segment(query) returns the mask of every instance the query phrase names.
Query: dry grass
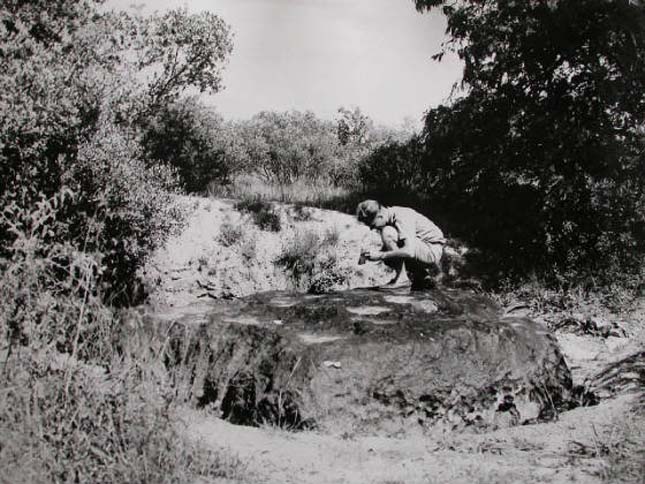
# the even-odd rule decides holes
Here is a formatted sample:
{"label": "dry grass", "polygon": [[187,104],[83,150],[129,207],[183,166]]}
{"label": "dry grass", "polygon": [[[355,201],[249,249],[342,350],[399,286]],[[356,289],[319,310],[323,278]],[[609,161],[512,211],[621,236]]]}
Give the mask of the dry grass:
{"label": "dry grass", "polygon": [[162,363],[166,346],[166,337],[143,324],[143,320],[134,313],[121,313],[105,304],[100,296],[101,255],[81,251],[69,244],[51,241],[46,230],[33,230],[33,226],[54,217],[59,205],[45,201],[34,212],[23,214],[24,225],[15,225],[13,244],[6,248],[12,257],[0,260],[0,357],[0,481],[14,484],[64,482],[131,483],[139,482],[174,483],[225,477],[237,478],[243,474],[242,466],[221,453],[203,450],[182,436],[178,427],[177,408],[179,403],[174,397],[169,376]]}
{"label": "dry grass", "polygon": [[264,199],[257,194],[244,197],[240,199],[236,202],[235,207],[238,211],[250,214],[255,225],[262,230],[274,232],[279,232],[282,228],[282,222],[280,214],[280,210],[275,207],[273,203]]}
{"label": "dry grass", "polygon": [[641,408],[640,412],[634,411],[624,420],[614,425],[609,432],[602,436],[595,432],[593,451],[597,456],[602,456],[603,464],[600,472],[604,482],[611,483],[622,483],[645,484],[645,414]]}
{"label": "dry grass", "polygon": [[343,200],[351,195],[352,191],[346,188],[334,186],[330,183],[320,182],[315,184],[298,181],[288,185],[279,185],[270,183],[257,176],[249,175],[240,175],[232,184],[225,187],[214,185],[210,186],[208,192],[210,196],[240,199],[245,199],[256,197],[261,200],[285,203],[290,203],[329,208],[338,200]]}
{"label": "dry grass", "polygon": [[330,227],[322,235],[315,230],[307,229],[296,231],[293,237],[285,241],[281,252],[275,260],[275,264],[285,269],[291,277],[295,288],[304,290],[311,293],[320,294],[332,291],[342,286],[347,282],[349,275],[348,271],[342,267],[336,253],[336,248],[340,239],[340,234],[338,228]]}
{"label": "dry grass", "polygon": [[231,247],[237,245],[241,241],[244,236],[244,229],[243,224],[239,223],[224,222],[220,226],[220,232],[217,241],[224,247]]}

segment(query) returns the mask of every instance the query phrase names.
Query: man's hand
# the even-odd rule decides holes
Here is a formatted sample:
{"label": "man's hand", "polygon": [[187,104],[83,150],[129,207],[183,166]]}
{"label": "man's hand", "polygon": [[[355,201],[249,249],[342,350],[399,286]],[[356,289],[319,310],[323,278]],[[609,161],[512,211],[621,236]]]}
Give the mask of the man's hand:
{"label": "man's hand", "polygon": [[380,251],[366,251],[364,254],[365,259],[371,261],[375,261],[382,260],[384,254]]}

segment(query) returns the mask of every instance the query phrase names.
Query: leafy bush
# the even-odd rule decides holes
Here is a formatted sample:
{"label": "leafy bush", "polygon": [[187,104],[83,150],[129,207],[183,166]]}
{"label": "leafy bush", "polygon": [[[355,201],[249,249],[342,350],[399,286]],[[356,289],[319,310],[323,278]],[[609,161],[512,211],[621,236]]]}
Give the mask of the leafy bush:
{"label": "leafy bush", "polygon": [[296,233],[293,238],[283,245],[282,252],[273,263],[283,268],[289,273],[296,288],[305,290],[312,293],[323,293],[330,292],[346,282],[349,276],[349,271],[341,267],[335,253],[337,238],[331,237],[321,237],[315,230],[304,230]]}
{"label": "leafy bush", "polygon": [[254,222],[260,229],[268,231],[278,232],[282,229],[280,212],[275,208],[273,203],[264,200],[260,197],[256,196],[251,196],[238,201],[235,205],[236,210],[250,213]]}
{"label": "leafy bush", "polygon": [[645,5],[641,2],[535,2],[527,0],[489,3],[469,0],[455,4],[437,0],[415,0],[419,11],[442,7],[448,23],[446,50],[456,52],[465,62],[461,96],[450,105],[431,109],[425,118],[425,152],[419,163],[423,176],[419,190],[428,203],[454,224],[454,232],[482,249],[489,271],[500,270],[525,276],[535,270],[551,284],[593,284],[594,279],[602,285],[628,274],[627,280],[641,273],[645,252],[645,178],[643,144],[645,61],[640,53],[645,47]]}
{"label": "leafy bush", "polygon": [[[288,111],[284,112],[262,111],[248,120],[229,124],[224,131],[229,134],[221,138],[219,146],[229,156],[231,164],[236,167],[241,175],[255,175],[261,177],[263,182],[278,191],[283,201],[305,200],[301,191],[327,192],[340,188],[351,189],[356,187],[359,161],[373,149],[390,140],[407,138],[403,131],[375,127],[372,121],[357,108],[352,111],[340,108],[340,118],[336,123],[318,118],[311,112]],[[317,194],[308,199],[320,198]],[[229,142],[236,139],[237,144]]]}
{"label": "leafy bush", "polygon": [[101,254],[81,251],[68,242],[51,241],[50,228],[57,229],[58,214],[74,201],[72,191],[65,191],[48,199],[43,198],[31,211],[13,209],[10,213],[18,218],[7,219],[7,209],[2,214],[14,237],[6,258],[0,258],[0,293],[0,345],[4,353],[0,378],[0,432],[4,438],[0,451],[0,480],[13,483],[82,482],[185,482],[203,476],[218,476],[240,470],[226,465],[219,457],[200,450],[179,434],[172,390],[161,362],[166,344],[162,336],[143,327],[138,319],[119,315],[102,301],[97,286],[102,273]]}
{"label": "leafy bush", "polygon": [[210,183],[228,184],[230,175],[233,169],[227,156],[225,141],[222,137],[225,132],[222,119],[214,113],[198,103],[197,98],[187,98],[164,107],[148,122],[141,141],[146,157],[151,163],[160,162],[175,167],[185,189],[190,192],[203,192]]}
{"label": "leafy bush", "polygon": [[320,120],[311,112],[302,113],[294,111],[285,113],[262,112],[253,117],[243,128],[245,132],[248,151],[255,167],[266,180],[282,185],[288,185],[298,180],[316,181],[325,178],[330,169],[332,161],[336,156],[338,144],[333,123]]}
{"label": "leafy bush", "polygon": [[395,142],[386,143],[374,150],[361,160],[359,167],[360,180],[366,192],[374,195],[385,204],[407,205],[418,205],[421,195],[427,188],[425,181],[428,176],[424,163],[426,152],[425,146],[419,137],[415,136],[405,143]]}
{"label": "leafy bush", "polygon": [[[0,74],[0,266],[0,343],[3,359],[0,377],[0,480],[6,482],[185,482],[222,473],[219,464],[212,465],[178,434],[174,406],[160,359],[165,343],[161,336],[134,332],[125,339],[123,333],[134,321],[118,317],[113,303],[133,303],[136,271],[147,257],[181,222],[183,210],[175,201],[175,177],[168,169],[146,166],[139,155],[136,127],[142,118],[192,84],[208,91],[218,87],[220,57],[228,52],[227,31],[222,25],[177,11],[146,19],[98,11],[103,1],[5,2],[0,5],[0,38],[3,68]],[[144,67],[152,83],[141,84],[139,74]],[[218,44],[216,32],[224,36]]]}
{"label": "leafy bush", "polygon": [[[182,213],[172,202],[173,176],[168,169],[158,167],[146,168],[136,141],[142,120],[176,97],[190,85],[212,91],[219,89],[221,64],[230,50],[227,27],[213,14],[190,15],[182,11],[173,11],[161,16],[142,17],[99,11],[101,1],[78,2],[63,0],[59,2],[8,2],[0,6],[0,41],[3,46],[3,69],[0,73],[0,106],[7,115],[0,118],[0,205],[13,211],[28,210],[46,198],[68,189],[74,194],[74,203],[67,203],[47,228],[51,242],[68,242],[78,250],[99,254],[104,294],[121,304],[136,299],[134,275],[146,255],[157,246],[179,221]],[[0,225],[0,254],[5,254],[15,237],[7,223]],[[142,68],[150,75],[143,83]]]}
{"label": "leafy bush", "polygon": [[102,277],[103,289],[114,303],[131,303],[137,301],[135,273],[143,264],[147,255],[161,245],[165,239],[181,228],[185,220],[186,211],[176,196],[177,183],[173,173],[168,169],[160,166],[148,168],[138,157],[136,147],[115,127],[108,125],[100,129],[92,140],[80,146],[77,160],[67,169],[62,182],[80,195],[61,214],[65,219],[65,232],[61,236],[82,243],[85,251],[102,254]]}
{"label": "leafy bush", "polygon": [[239,243],[244,236],[244,232],[242,224],[235,224],[228,222],[223,222],[220,227],[220,232],[218,238],[220,244],[225,247],[231,247]]}

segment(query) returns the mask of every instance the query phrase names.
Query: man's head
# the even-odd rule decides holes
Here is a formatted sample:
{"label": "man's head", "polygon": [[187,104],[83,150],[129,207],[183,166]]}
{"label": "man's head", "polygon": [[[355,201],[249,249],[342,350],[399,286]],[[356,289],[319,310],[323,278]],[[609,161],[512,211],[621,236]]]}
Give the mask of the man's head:
{"label": "man's head", "polygon": [[378,202],[374,200],[365,200],[358,205],[356,213],[357,219],[372,229],[380,229],[384,227],[386,223],[386,219],[385,208]]}

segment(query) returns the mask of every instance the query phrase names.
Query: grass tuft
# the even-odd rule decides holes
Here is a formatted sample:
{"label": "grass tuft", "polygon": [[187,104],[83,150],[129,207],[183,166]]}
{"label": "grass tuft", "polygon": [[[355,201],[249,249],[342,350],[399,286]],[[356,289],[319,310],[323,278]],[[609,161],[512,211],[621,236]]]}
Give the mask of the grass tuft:
{"label": "grass tuft", "polygon": [[262,230],[275,232],[279,232],[282,227],[280,214],[278,210],[274,207],[273,203],[264,200],[258,196],[249,196],[238,201],[235,205],[236,210],[251,214],[254,223]]}
{"label": "grass tuft", "polygon": [[313,230],[304,230],[296,232],[295,236],[284,244],[281,253],[273,263],[283,268],[289,273],[296,288],[303,289],[308,292],[317,294],[330,292],[343,285],[348,281],[349,271],[341,266],[334,252],[340,236],[336,228],[326,232],[322,237],[319,233]]}
{"label": "grass tuft", "polygon": [[223,222],[220,227],[220,232],[218,238],[218,242],[223,246],[228,248],[237,245],[241,241],[244,236],[244,230],[242,224],[235,224],[228,222]]}

